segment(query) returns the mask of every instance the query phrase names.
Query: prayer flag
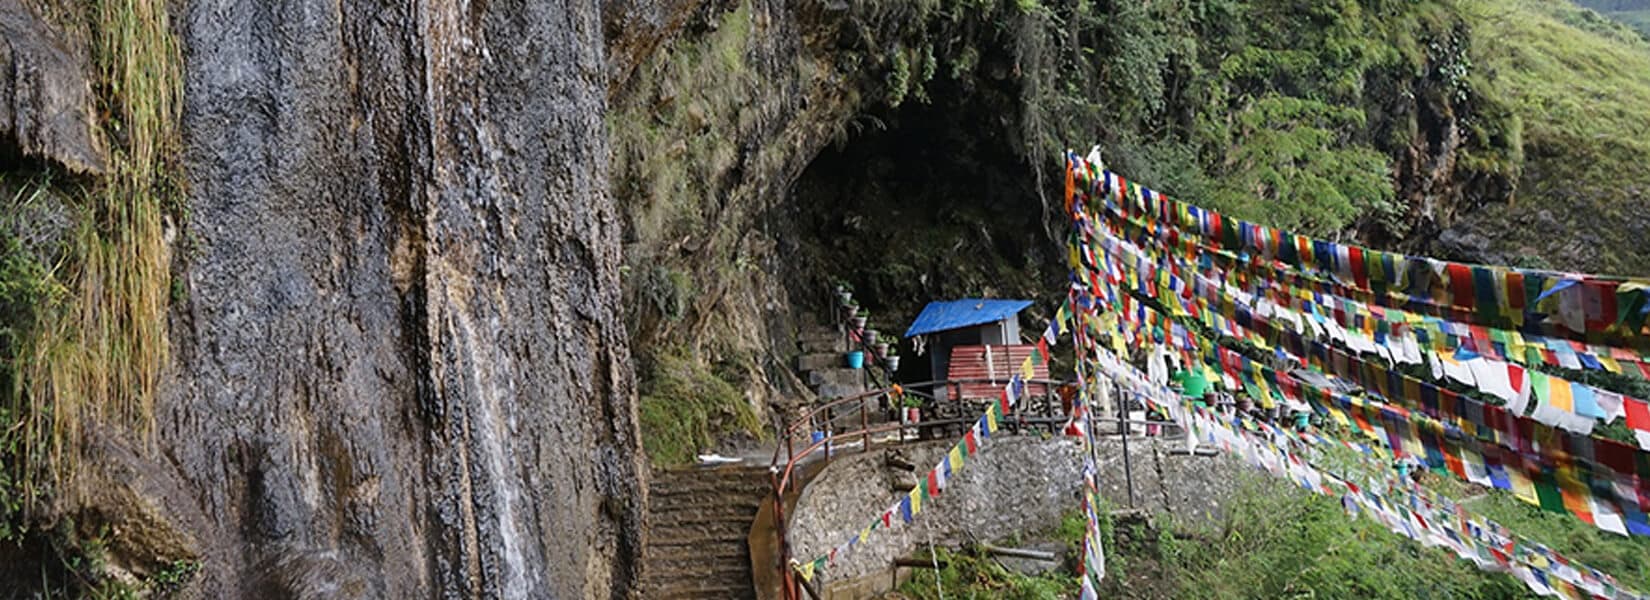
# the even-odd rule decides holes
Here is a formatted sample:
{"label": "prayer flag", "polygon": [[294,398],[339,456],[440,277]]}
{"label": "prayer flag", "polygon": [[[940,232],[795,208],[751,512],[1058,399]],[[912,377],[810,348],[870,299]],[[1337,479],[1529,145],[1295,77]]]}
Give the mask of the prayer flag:
{"label": "prayer flag", "polygon": [[1624,410],[1628,427],[1633,430],[1637,441],[1640,448],[1650,449],[1650,406],[1643,401],[1632,398],[1624,398]]}

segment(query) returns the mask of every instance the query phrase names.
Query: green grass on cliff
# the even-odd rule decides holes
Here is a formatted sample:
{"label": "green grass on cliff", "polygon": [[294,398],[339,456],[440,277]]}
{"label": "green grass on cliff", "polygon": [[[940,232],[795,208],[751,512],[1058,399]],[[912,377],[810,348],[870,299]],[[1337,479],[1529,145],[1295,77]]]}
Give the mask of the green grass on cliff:
{"label": "green grass on cliff", "polygon": [[1650,41],[1626,26],[1562,0],[1464,0],[1459,4],[1472,25],[1473,85],[1486,96],[1498,100],[1521,124],[1522,173],[1512,206],[1486,208],[1470,218],[1470,229],[1490,239],[1492,255],[1538,257],[1531,266],[1620,274],[1650,274],[1650,252],[1640,238],[1650,224],[1650,128]]}
{"label": "green grass on cliff", "polygon": [[[103,135],[109,142],[108,174],[83,185],[66,185],[60,192],[75,200],[76,225],[66,237],[63,259],[38,273],[50,287],[67,291],[63,302],[35,303],[24,320],[9,312],[0,326],[8,329],[3,368],[11,389],[0,390],[0,403],[16,424],[7,431],[17,442],[4,464],[29,496],[39,483],[59,483],[73,464],[85,419],[100,419],[146,431],[151,420],[155,384],[167,354],[165,314],[170,295],[170,247],[164,239],[163,222],[168,211],[181,213],[174,159],[181,143],[176,122],[181,106],[181,46],[173,35],[165,1],[152,0],[101,0],[77,9],[89,33],[94,74],[92,79]],[[9,288],[14,269],[6,268]]]}
{"label": "green grass on cliff", "polygon": [[743,432],[760,438],[765,432],[754,411],[730,377],[717,373],[679,349],[654,352],[639,374],[641,378],[639,412],[643,446],[652,464],[663,466],[691,464],[700,450],[716,444],[719,436],[732,432]]}
{"label": "green grass on cliff", "polygon": [[1612,185],[1644,180],[1643,167],[1650,154],[1650,43],[1635,33],[1594,13],[1558,0],[1474,0],[1464,5],[1475,17],[1474,54],[1481,67],[1495,75],[1489,82],[1491,92],[1505,96],[1523,119],[1528,154],[1538,169],[1551,169],[1553,186],[1565,179],[1591,185]]}
{"label": "green grass on cliff", "polygon": [[[82,531],[62,527],[77,495],[71,475],[79,460],[87,422],[97,422],[141,436],[150,429],[156,383],[167,356],[166,313],[170,297],[170,246],[165,237],[165,221],[182,221],[181,181],[175,160],[181,143],[178,126],[182,87],[181,48],[164,0],[100,0],[54,6],[51,13],[72,32],[68,38],[89,45],[91,84],[100,133],[108,149],[107,172],[95,177],[54,179],[51,166],[5,166],[19,171],[0,173],[0,233],[0,554],[40,561],[40,574],[15,591],[19,596],[132,597],[149,583],[107,577]],[[9,221],[26,206],[50,194],[72,224],[46,247],[25,250],[18,238],[39,234]],[[27,552],[44,538],[50,541],[45,552]]]}

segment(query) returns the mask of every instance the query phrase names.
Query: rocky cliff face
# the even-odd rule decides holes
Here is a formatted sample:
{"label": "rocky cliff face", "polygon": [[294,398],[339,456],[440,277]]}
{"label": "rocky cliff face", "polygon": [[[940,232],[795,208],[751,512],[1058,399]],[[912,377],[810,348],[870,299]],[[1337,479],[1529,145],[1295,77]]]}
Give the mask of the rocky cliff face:
{"label": "rocky cliff face", "polygon": [[187,45],[184,131],[196,249],[186,270],[188,302],[175,313],[179,356],[160,414],[160,436],[214,527],[201,533],[210,561],[206,589],[248,596],[275,590],[289,596],[623,597],[636,577],[641,489],[628,352],[617,310],[617,217],[605,190],[604,67],[597,9],[591,2],[406,6],[301,4],[276,11],[255,2],[191,3],[181,22]]}
{"label": "rocky cliff face", "polygon": [[[54,498],[61,515],[116,525],[105,541],[110,561],[142,574],[170,561],[199,558],[201,573],[187,591],[197,597],[402,597],[609,598],[634,592],[644,496],[627,341],[618,313],[618,216],[607,192],[606,76],[599,10],[594,2],[397,5],[307,2],[279,5],[231,0],[181,4],[173,24],[183,47],[182,171],[188,183],[171,310],[171,355],[155,400],[152,448],[115,423],[101,427],[77,471],[84,494]],[[25,152],[52,147],[51,137],[32,127],[11,132]],[[32,68],[84,81],[86,73],[37,61]],[[26,9],[8,0],[0,17]]]}

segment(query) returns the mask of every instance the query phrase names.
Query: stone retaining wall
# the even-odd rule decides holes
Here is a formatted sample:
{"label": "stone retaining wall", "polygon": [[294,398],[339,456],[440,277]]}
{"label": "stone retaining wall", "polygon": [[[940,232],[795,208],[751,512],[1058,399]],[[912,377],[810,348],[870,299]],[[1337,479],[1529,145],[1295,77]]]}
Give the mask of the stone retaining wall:
{"label": "stone retaining wall", "polygon": [[[926,505],[912,524],[897,523],[892,530],[879,529],[849,557],[842,557],[818,579],[831,597],[859,597],[892,586],[891,565],[893,558],[925,553],[929,543],[954,547],[973,540],[992,541],[1018,533],[1045,531],[1057,526],[1062,516],[1079,508],[1081,450],[1074,439],[1017,437],[992,440],[953,478],[944,493]],[[836,458],[803,492],[792,514],[789,533],[795,559],[811,560],[852,536],[896,501],[950,448],[950,442],[929,442]],[[1195,522],[1218,519],[1231,494],[1230,483],[1245,466],[1226,457],[1193,457],[1170,452],[1184,446],[1180,439],[1130,437],[1129,463],[1133,477],[1134,507],[1155,514],[1167,512]],[[1121,440],[1110,436],[1099,440],[1101,491],[1113,509],[1130,507]],[[886,466],[891,454],[919,467],[915,473]],[[844,586],[854,588],[854,593],[841,593]]]}

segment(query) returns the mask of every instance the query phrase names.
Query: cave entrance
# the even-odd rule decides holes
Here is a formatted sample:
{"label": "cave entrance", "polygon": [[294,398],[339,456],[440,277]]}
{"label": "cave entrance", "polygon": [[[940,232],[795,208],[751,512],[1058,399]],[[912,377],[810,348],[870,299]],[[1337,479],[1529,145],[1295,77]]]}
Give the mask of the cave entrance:
{"label": "cave entrance", "polygon": [[[792,185],[788,227],[796,232],[790,253],[793,296],[803,303],[824,294],[808,293],[842,281],[854,287],[856,299],[871,312],[871,322],[885,333],[899,334],[928,301],[972,297],[1030,299],[1045,307],[1063,297],[1064,268],[1063,244],[1051,235],[1045,219],[1059,215],[1045,210],[1044,202],[1058,203],[1060,191],[1051,187],[1040,191],[1036,168],[1025,155],[1018,82],[1010,78],[997,79],[939,80],[929,83],[929,103],[910,98],[899,107],[862,115],[853,121],[848,139],[821,152]],[[901,379],[915,382],[929,377],[927,360],[903,361]],[[1043,185],[1059,186],[1059,178],[1043,177]]]}

